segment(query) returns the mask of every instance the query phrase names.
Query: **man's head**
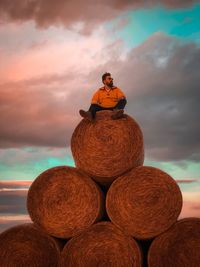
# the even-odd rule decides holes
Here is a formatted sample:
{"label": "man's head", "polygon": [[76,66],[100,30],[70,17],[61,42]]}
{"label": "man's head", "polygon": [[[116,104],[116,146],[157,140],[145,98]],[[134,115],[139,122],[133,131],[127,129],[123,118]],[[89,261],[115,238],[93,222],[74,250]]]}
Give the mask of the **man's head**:
{"label": "man's head", "polygon": [[103,74],[102,77],[102,82],[106,85],[110,87],[114,86],[113,85],[113,78],[112,78],[110,73],[107,72]]}

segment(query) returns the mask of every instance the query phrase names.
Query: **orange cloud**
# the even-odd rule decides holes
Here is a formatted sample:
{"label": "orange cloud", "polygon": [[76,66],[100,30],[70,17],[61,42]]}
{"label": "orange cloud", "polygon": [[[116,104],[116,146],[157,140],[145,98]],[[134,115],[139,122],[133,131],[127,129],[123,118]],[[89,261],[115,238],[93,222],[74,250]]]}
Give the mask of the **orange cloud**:
{"label": "orange cloud", "polygon": [[198,182],[198,180],[196,179],[180,179],[175,181],[178,183],[189,183]]}
{"label": "orange cloud", "polygon": [[31,180],[12,180],[8,181],[0,181],[0,190],[4,188],[11,189],[18,189],[26,187],[29,188],[32,182]]}
{"label": "orange cloud", "polygon": [[183,198],[183,207],[181,213],[179,217],[180,220],[180,218],[191,217],[199,217],[200,219],[200,189],[199,192],[182,192]]}

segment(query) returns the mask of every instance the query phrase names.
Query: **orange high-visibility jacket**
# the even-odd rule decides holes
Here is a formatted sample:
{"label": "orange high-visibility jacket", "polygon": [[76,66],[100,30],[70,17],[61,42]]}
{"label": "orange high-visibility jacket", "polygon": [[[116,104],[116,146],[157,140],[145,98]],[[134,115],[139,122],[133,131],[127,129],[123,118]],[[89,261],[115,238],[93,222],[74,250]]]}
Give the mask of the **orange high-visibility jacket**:
{"label": "orange high-visibility jacket", "polygon": [[116,105],[120,99],[122,99],[126,98],[125,94],[123,93],[121,89],[115,86],[114,86],[109,90],[111,91],[107,91],[104,87],[99,88],[94,94],[91,101],[92,104],[97,104],[101,106],[106,108],[108,107],[112,107],[116,106]]}

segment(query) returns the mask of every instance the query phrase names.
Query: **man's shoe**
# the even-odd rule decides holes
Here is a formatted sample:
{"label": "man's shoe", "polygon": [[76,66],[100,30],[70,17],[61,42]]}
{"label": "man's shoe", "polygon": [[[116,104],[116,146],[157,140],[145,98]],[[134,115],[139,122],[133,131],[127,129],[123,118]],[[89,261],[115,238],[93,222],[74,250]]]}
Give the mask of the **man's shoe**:
{"label": "man's shoe", "polygon": [[85,118],[91,121],[92,121],[92,115],[90,111],[79,110],[79,115],[80,113],[81,117]]}
{"label": "man's shoe", "polygon": [[118,109],[120,110],[116,110],[112,111],[115,113],[110,117],[113,119],[118,119],[123,117],[124,110],[122,109]]}

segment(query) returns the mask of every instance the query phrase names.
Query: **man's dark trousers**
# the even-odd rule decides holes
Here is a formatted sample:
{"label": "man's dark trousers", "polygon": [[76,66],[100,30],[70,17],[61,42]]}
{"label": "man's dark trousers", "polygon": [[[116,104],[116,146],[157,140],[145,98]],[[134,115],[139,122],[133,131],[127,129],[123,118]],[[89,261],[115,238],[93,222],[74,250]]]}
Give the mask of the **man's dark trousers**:
{"label": "man's dark trousers", "polygon": [[91,105],[88,111],[90,111],[92,115],[93,120],[94,119],[97,111],[106,110],[120,109],[124,109],[125,105],[126,105],[127,101],[126,99],[121,99],[117,104],[116,106],[109,108],[102,107],[97,104],[91,104]]}

